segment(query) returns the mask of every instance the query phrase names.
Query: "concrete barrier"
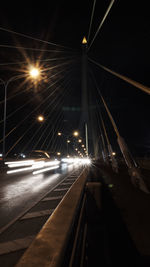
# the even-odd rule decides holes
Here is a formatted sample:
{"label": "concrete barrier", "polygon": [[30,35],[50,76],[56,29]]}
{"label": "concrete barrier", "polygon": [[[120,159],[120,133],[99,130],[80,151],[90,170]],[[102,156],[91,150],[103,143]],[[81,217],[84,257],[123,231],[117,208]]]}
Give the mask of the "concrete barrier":
{"label": "concrete barrier", "polygon": [[57,267],[61,266],[62,261],[63,261],[69,237],[76,214],[78,208],[82,198],[87,177],[88,169],[84,169],[82,173],[79,177],[71,187],[65,196],[59,204],[51,216],[47,221],[28,249],[26,251],[16,266],[17,267],[42,267],[46,266],[53,267]]}

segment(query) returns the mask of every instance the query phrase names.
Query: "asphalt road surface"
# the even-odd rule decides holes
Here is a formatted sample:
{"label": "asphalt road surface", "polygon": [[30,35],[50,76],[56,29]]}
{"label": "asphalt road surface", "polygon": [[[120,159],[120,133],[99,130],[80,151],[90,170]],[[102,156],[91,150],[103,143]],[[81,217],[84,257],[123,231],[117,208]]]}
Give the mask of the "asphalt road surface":
{"label": "asphalt road surface", "polygon": [[34,175],[32,173],[20,174],[7,174],[5,170],[1,171],[0,188],[0,231],[7,225],[11,223],[17,217],[24,213],[31,207],[35,205],[46,193],[50,191],[58,184],[71,172],[72,172],[75,167],[72,165],[63,169],[60,174],[59,172],[51,171]]}

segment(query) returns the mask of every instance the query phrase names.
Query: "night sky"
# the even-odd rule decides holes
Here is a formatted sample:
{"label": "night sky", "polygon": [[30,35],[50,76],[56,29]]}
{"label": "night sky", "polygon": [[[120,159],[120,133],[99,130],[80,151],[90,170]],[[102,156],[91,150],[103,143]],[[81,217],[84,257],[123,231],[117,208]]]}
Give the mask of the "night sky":
{"label": "night sky", "polygon": [[[7,120],[7,134],[20,121],[30,112],[43,102],[41,106],[33,112],[25,122],[19,126],[16,134],[15,130],[7,139],[7,151],[30,126],[35,121],[38,114],[43,113],[46,117],[45,126],[47,126],[47,133],[54,131],[53,127],[58,127],[56,131],[62,128],[66,134],[79,127],[80,119],[81,97],[81,61],[82,49],[81,44],[83,36],[88,34],[93,4],[93,0],[71,1],[52,0],[39,2],[15,1],[1,3],[0,14],[0,27],[24,34],[37,39],[43,40],[61,45],[62,47],[53,46],[47,43],[44,43],[0,30],[0,65],[1,78],[6,81],[15,75],[22,74],[25,67],[26,63],[21,63],[14,65],[7,64],[27,61],[36,63],[38,59],[43,60],[57,57],[57,61],[42,63],[43,68],[48,70],[40,84],[34,86],[27,82],[24,85],[23,80],[18,80],[9,84],[8,91],[8,97],[12,96],[21,90],[26,91],[8,101],[7,110],[8,116],[26,102],[30,102]],[[150,22],[148,1],[128,1],[115,1],[108,16],[88,53],[88,57],[115,71],[141,83],[150,87],[149,64],[150,66]],[[116,122],[120,133],[124,138],[131,150],[133,154],[144,155],[150,153],[150,96],[147,94],[108,73],[90,62],[88,63],[88,71],[92,70],[96,79],[102,94],[108,105]],[[88,88],[91,101],[90,108],[100,105],[101,110],[104,117],[109,136],[112,140],[115,150],[115,135],[109,120],[101,103],[97,98],[92,80],[88,77],[89,81]],[[89,42],[91,42],[98,27],[105,13],[110,1],[106,0],[97,0],[95,9]],[[36,122],[35,124],[20,141],[15,149],[22,149],[39,126]],[[53,84],[59,79],[60,90],[54,84],[48,92],[43,90],[47,87],[50,76]],[[4,47],[1,45],[8,45],[20,47],[31,47],[35,49],[34,51],[28,50],[9,48]],[[34,140],[35,146],[43,131],[42,126]],[[50,93],[56,99],[56,105],[53,101],[48,109],[51,98],[48,97]],[[43,135],[38,145],[40,149],[46,137]],[[1,85],[1,102],[4,97],[4,91]],[[1,121],[3,118],[3,103],[1,103]],[[54,67],[57,64],[61,65],[49,71],[49,67]],[[48,138],[42,148],[46,148],[48,144]],[[54,50],[51,52],[37,50]],[[2,122],[1,125],[1,139],[2,137]],[[54,117],[54,112],[59,114]],[[56,50],[60,50],[59,54]],[[47,98],[47,102],[43,101]]]}

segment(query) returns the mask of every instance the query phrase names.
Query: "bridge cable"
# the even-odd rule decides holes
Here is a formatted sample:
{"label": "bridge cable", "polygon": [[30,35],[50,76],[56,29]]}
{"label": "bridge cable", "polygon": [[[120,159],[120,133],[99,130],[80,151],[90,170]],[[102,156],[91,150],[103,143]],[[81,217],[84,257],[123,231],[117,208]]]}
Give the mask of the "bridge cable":
{"label": "bridge cable", "polygon": [[[13,98],[20,95],[21,94],[26,92],[30,92],[30,89],[33,87],[31,87],[27,89],[25,87],[25,89],[15,93],[16,94],[10,95],[12,96],[7,97],[7,101],[9,101]],[[47,79],[47,83],[49,79],[51,79],[64,71],[63,68],[61,71],[56,73],[52,75],[51,76],[51,77]],[[6,117],[9,118],[9,116],[12,116],[11,114],[13,113],[13,114],[17,111],[15,111],[13,112],[9,115]],[[2,100],[1,102],[0,100],[0,105],[4,103],[4,100]],[[4,121],[2,120],[1,120],[0,123]],[[18,79],[20,79],[19,77]]]}
{"label": "bridge cable", "polygon": [[[18,139],[16,143],[15,143],[11,149],[11,150],[9,150],[7,154],[15,147],[15,145],[17,145],[20,140],[24,137],[24,135],[28,132],[29,128],[28,128],[26,132],[25,133],[25,134],[23,134],[21,138]],[[51,107],[52,102],[54,102],[54,97],[53,100],[49,103],[48,108],[47,106],[44,110],[44,112],[50,107]],[[33,139],[33,137],[35,137],[35,136],[40,129],[43,125],[41,125],[35,133],[34,135],[33,134],[31,139]],[[53,112],[55,108],[59,105],[60,107],[60,103],[57,102],[55,106],[54,108],[53,106]],[[27,145],[27,146],[26,145],[23,149],[24,152],[24,150],[28,145],[29,144],[31,140],[30,139]],[[52,110],[51,109],[51,114],[50,112],[47,118],[52,114]],[[56,94],[55,100],[56,100],[58,96]],[[36,123],[33,123],[30,128],[34,126],[33,125]],[[59,87],[55,88],[57,89],[60,88],[60,84]],[[65,95],[63,94],[61,97],[62,97]],[[70,68],[69,71],[70,73]],[[61,84],[62,85],[64,82]]]}
{"label": "bridge cable", "polygon": [[128,77],[118,73],[108,68],[93,60],[89,58],[88,58],[91,62],[95,64],[108,72],[121,79],[122,80],[123,80],[137,88],[147,93],[148,94],[150,94],[150,87],[144,85],[138,82],[133,80],[130,78],[128,78]]}
{"label": "bridge cable", "polygon": [[16,35],[24,37],[30,39],[40,42],[51,45],[62,48],[69,49],[73,50],[73,49],[68,47],[53,43],[54,42],[49,42],[45,40],[42,40],[38,38],[35,38],[31,36],[17,32],[9,29],[3,28],[5,27],[0,27],[0,30],[3,31],[15,34]]}
{"label": "bridge cable", "polygon": [[[40,125],[42,126],[38,127],[38,128],[34,133],[31,138],[30,138],[28,143],[23,147],[22,152],[24,151],[29,144],[37,134],[40,130],[42,128],[43,124]],[[53,97],[53,100],[50,102],[49,103],[48,108],[44,109],[44,113],[50,106],[51,108],[52,103],[56,100],[57,100],[57,96],[58,98],[57,94],[54,99]],[[54,111],[58,104],[58,102],[55,106],[55,108],[53,105],[53,108],[47,117],[47,120],[49,118]]]}
{"label": "bridge cable", "polygon": [[[6,154],[6,156],[11,152],[14,147],[18,144],[21,139],[22,141],[22,139],[28,131],[32,128],[35,123],[36,122],[32,123],[28,129],[24,132],[22,136],[18,138],[18,139],[8,151]],[[58,106],[58,103],[57,104]]]}
{"label": "bridge cable", "polygon": [[96,0],[94,0],[93,5],[91,16],[89,29],[88,33],[87,42],[88,44],[89,41],[91,30],[93,19],[95,8]]}
{"label": "bridge cable", "polygon": [[[33,99],[30,99],[20,107],[18,108],[14,111],[8,115],[7,115],[6,119],[7,119],[13,115],[14,115],[14,113],[18,111],[25,106],[25,105],[30,103]],[[51,70],[57,67],[63,66],[70,63],[70,62],[71,61],[60,64],[56,65],[53,67],[47,69],[47,70]],[[56,83],[57,83],[57,79],[56,82],[55,82],[43,90],[44,93],[46,91]],[[52,76],[51,77],[51,78],[55,76],[59,73],[63,72],[61,71],[59,72],[57,72],[57,74]],[[3,122],[3,118],[0,122],[1,124]],[[45,102],[47,100],[46,98]],[[20,94],[19,92],[18,94]]]}
{"label": "bridge cable", "polygon": [[[46,62],[58,60],[68,59],[71,57],[69,56],[65,57],[61,57],[63,58],[59,57],[51,58],[41,59],[37,58],[38,62]],[[0,66],[18,65],[23,64],[28,62],[26,61],[20,61],[16,62],[10,62],[0,63]],[[75,56],[70,56],[73,57]],[[0,85],[2,84],[1,82]]]}
{"label": "bridge cable", "polygon": [[[35,143],[33,149],[37,146],[39,142],[42,138],[45,133],[45,130],[46,132],[48,125],[49,127],[49,123],[46,128],[45,126],[45,128],[41,135],[36,143],[36,145]],[[57,102],[57,106],[60,105],[59,102]],[[49,117],[49,116],[48,115],[48,117]]]}
{"label": "bridge cable", "polygon": [[[6,139],[8,136],[8,135],[18,128],[26,119],[28,119],[31,114],[37,110],[38,110],[39,107],[44,103],[45,103],[45,100],[46,102],[49,98],[50,97],[54,94],[55,91],[57,91],[58,86],[54,91],[52,91],[50,95],[46,98],[33,110],[29,113],[28,114],[21,122],[19,122],[17,126],[12,129],[11,130],[5,137]],[[49,84],[51,85],[47,87],[46,90],[51,87],[59,81],[56,80],[53,84]],[[2,138],[0,141],[0,144],[3,140]]]}
{"label": "bridge cable", "polygon": [[114,3],[115,0],[111,0],[111,1],[109,5],[103,18],[100,24],[99,25],[99,26],[90,44],[87,50],[88,51],[92,45],[100,30],[107,16],[110,11],[111,8]]}
{"label": "bridge cable", "polygon": [[52,52],[55,53],[53,52],[59,53],[63,53],[61,52],[66,53],[72,53],[73,51],[58,50],[54,50],[53,48],[53,50],[45,49],[35,48],[29,47],[15,46],[2,44],[1,43],[0,47],[14,49],[19,49],[26,50],[35,51],[48,52]]}

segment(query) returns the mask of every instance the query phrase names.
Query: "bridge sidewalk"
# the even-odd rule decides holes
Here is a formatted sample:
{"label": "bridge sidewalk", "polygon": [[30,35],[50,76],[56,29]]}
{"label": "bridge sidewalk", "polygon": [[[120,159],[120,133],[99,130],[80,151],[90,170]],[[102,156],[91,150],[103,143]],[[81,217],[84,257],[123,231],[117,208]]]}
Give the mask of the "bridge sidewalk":
{"label": "bridge sidewalk", "polygon": [[[125,167],[121,167],[118,174],[114,173],[110,167],[107,167],[101,164],[95,164],[95,170],[97,170],[97,174],[102,176],[104,182],[107,186],[117,207],[118,207],[132,239],[138,251],[144,260],[144,262],[148,262],[150,265],[150,195],[146,194],[133,186],[132,184],[126,168]],[[150,171],[144,170],[142,171],[145,176],[145,181],[150,189]]]}

